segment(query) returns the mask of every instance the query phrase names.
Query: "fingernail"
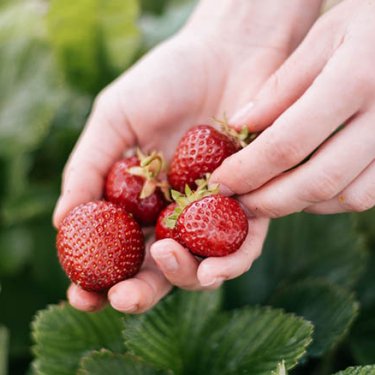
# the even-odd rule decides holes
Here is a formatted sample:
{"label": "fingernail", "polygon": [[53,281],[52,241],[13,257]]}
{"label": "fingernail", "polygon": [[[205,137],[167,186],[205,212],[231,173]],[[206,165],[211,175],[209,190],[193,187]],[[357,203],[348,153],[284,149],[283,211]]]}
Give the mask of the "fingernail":
{"label": "fingernail", "polygon": [[124,312],[131,313],[137,311],[138,307],[138,304],[130,300],[125,300],[124,302],[124,296],[114,292],[109,295],[109,299],[111,304],[113,308],[119,311]]}
{"label": "fingernail", "polygon": [[254,104],[253,102],[249,102],[248,104],[243,107],[237,112],[229,119],[229,123],[233,125],[245,125],[247,122],[248,117],[253,108]]}
{"label": "fingernail", "polygon": [[213,285],[222,283],[224,280],[224,279],[219,277],[217,278],[208,278],[205,280],[201,281],[201,285],[204,287],[208,287]]}
{"label": "fingernail", "polygon": [[166,253],[165,251],[163,254],[157,253],[154,252],[153,256],[156,262],[159,266],[163,270],[167,272],[175,272],[179,269],[179,265],[176,258],[174,254],[170,252]]}

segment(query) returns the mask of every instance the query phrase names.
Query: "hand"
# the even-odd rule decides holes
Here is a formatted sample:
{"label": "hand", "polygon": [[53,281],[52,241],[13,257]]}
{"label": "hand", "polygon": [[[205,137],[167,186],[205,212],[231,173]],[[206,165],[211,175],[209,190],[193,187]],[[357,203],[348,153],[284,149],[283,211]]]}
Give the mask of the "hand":
{"label": "hand", "polygon": [[[306,38],[284,64],[270,77],[253,100],[253,106],[247,105],[230,120],[234,125],[247,124],[252,131],[263,131],[253,143],[225,161],[213,174],[212,181],[227,185],[222,189],[228,194],[241,194],[240,200],[252,214],[259,216],[277,217],[303,210],[314,213],[327,214],[348,211],[364,211],[375,205],[375,79],[373,63],[375,56],[375,1],[358,1],[348,0],[335,7],[317,21]],[[309,156],[308,160],[300,164]]]}
{"label": "hand", "polygon": [[[54,223],[56,228],[69,210],[81,203],[101,198],[103,182],[109,168],[125,150],[138,145],[145,151],[155,149],[163,151],[167,158],[171,156],[179,140],[188,128],[198,123],[207,122],[212,115],[221,116],[225,110],[230,113],[248,101],[257,91],[269,75],[273,73],[303,36],[313,21],[314,15],[307,15],[291,23],[292,3],[304,3],[300,0],[292,0],[290,7],[276,6],[270,17],[268,11],[273,0],[258,2],[239,1],[235,4],[225,1],[204,0],[184,29],[174,37],[151,52],[137,64],[103,91],[98,97],[85,129],[68,162],[63,175],[62,193],[55,210]],[[92,311],[99,309],[108,300],[115,309],[126,312],[139,313],[151,307],[171,289],[171,283],[189,289],[213,288],[221,284],[222,280],[235,277],[246,271],[260,253],[269,221],[265,219],[251,219],[249,235],[241,249],[234,254],[224,258],[209,258],[200,263],[188,251],[172,240],[164,240],[153,244],[141,271],[135,278],[123,281],[112,287],[106,296],[87,292],[74,285],[68,291],[69,302],[78,309]],[[249,22],[249,16],[258,21],[263,13],[264,23]],[[244,77],[250,79],[251,84],[244,85]],[[306,26],[302,32],[301,19]],[[315,15],[319,9],[316,4]]]}

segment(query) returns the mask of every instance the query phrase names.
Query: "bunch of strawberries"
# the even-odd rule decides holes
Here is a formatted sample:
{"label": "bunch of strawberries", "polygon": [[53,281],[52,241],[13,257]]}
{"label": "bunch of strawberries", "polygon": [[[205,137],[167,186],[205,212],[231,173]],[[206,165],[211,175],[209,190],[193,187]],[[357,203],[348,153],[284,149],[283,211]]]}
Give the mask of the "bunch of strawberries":
{"label": "bunch of strawberries", "polygon": [[105,291],[120,281],[132,277],[140,270],[145,254],[145,242],[142,227],[156,225],[155,232],[156,239],[171,238],[183,245],[193,254],[200,257],[224,256],[234,252],[241,246],[248,232],[248,221],[244,212],[236,200],[219,194],[218,186],[208,187],[208,176],[229,156],[237,151],[255,137],[245,130],[238,132],[232,129],[224,122],[220,122],[222,127],[220,131],[209,125],[199,125],[192,128],[184,135],[177,147],[166,175],[162,154],[155,152],[145,156],[139,149],[136,155],[124,158],[114,163],[107,176],[104,191],[104,199],[82,204],[73,209],[64,219],[58,231],[57,240],[58,257],[63,268],[72,282],[89,291]]}

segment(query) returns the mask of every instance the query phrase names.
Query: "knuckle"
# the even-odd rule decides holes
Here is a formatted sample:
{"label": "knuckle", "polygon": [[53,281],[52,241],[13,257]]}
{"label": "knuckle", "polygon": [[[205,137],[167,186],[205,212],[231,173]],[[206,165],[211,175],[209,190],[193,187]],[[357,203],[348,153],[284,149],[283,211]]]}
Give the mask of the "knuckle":
{"label": "knuckle", "polygon": [[256,203],[252,203],[248,205],[247,206],[250,212],[254,213],[254,216],[259,217],[276,218],[284,215],[283,214],[282,209],[275,204],[267,200],[262,199],[264,200],[257,200],[257,202]]}
{"label": "knuckle", "polygon": [[288,168],[293,166],[299,162],[303,159],[303,153],[299,144],[299,142],[295,142],[292,140],[287,140],[283,141],[279,136],[273,136],[271,132],[268,141],[268,151],[266,156],[272,165],[276,165],[284,168]]}
{"label": "knuckle", "polygon": [[375,203],[375,195],[367,191],[361,194],[353,194],[341,197],[343,198],[339,201],[341,201],[341,205],[346,209],[349,211],[354,212],[362,212],[370,209],[374,207]]}
{"label": "knuckle", "polygon": [[111,95],[109,91],[109,88],[106,88],[99,92],[99,93],[94,100],[93,106],[93,110],[99,110],[106,107],[111,101]]}
{"label": "knuckle", "polygon": [[279,90],[281,86],[281,80],[282,82],[281,76],[281,72],[278,70],[272,74],[269,78],[265,86],[264,91],[267,92],[273,92],[271,93],[279,92]]}
{"label": "knuckle", "polygon": [[221,174],[223,178],[221,182],[229,188],[236,194],[241,194],[252,190],[253,187],[249,178],[247,178],[246,169],[246,162],[241,155],[235,155],[225,159],[222,164],[220,168],[224,168],[221,170],[225,171],[225,175]]}
{"label": "knuckle", "polygon": [[310,188],[307,193],[308,196],[306,198],[307,201],[313,203],[329,200],[336,196],[340,179],[340,176],[336,173],[328,172],[328,171],[321,174],[311,181]]}

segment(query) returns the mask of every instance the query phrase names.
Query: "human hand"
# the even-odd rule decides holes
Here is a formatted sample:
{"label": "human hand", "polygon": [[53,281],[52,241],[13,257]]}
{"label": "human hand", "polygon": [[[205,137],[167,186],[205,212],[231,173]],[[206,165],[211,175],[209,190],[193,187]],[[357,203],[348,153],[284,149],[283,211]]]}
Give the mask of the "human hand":
{"label": "human hand", "polygon": [[[269,16],[269,9],[274,0],[259,2],[237,1],[234,7],[230,2],[206,0],[202,2],[185,28],[173,38],[155,49],[132,68],[103,91],[97,99],[87,124],[64,170],[62,192],[54,214],[54,223],[56,228],[69,210],[81,203],[101,198],[104,179],[110,167],[124,151],[137,145],[145,151],[156,149],[162,151],[167,158],[171,156],[179,140],[189,127],[204,122],[214,115],[220,116],[224,111],[230,112],[246,103],[252,97],[270,74],[275,71],[302,37],[313,21],[314,13],[304,15],[303,22],[306,26],[302,32],[301,21],[291,22],[292,7],[279,6]],[[133,278],[121,282],[111,288],[106,296],[87,292],[74,285],[69,288],[68,295],[71,304],[81,310],[96,311],[108,300],[115,309],[126,312],[138,313],[146,310],[159,301],[171,288],[171,283],[189,289],[215,288],[225,279],[236,277],[247,270],[253,261],[260,253],[268,225],[268,219],[251,219],[249,234],[241,249],[236,253],[224,258],[208,258],[200,263],[185,249],[173,240],[159,241],[148,247],[146,259],[140,273]],[[259,20],[262,14],[264,23],[249,22],[249,17]],[[251,82],[244,84],[244,77],[249,78]],[[291,3],[302,4],[302,0],[295,0]]]}
{"label": "human hand", "polygon": [[[348,211],[364,211],[375,205],[375,77],[373,63],[375,56],[375,1],[359,1],[347,0],[332,9],[318,20],[305,39],[291,56],[267,81],[253,100],[253,106],[246,106],[229,121],[236,125],[247,124],[250,130],[263,131],[253,143],[228,159],[213,173],[211,181],[227,185],[222,189],[228,194],[241,194],[240,200],[255,216],[277,217],[304,210],[312,213],[327,214]],[[312,152],[313,154],[307,161],[300,165]]]}

